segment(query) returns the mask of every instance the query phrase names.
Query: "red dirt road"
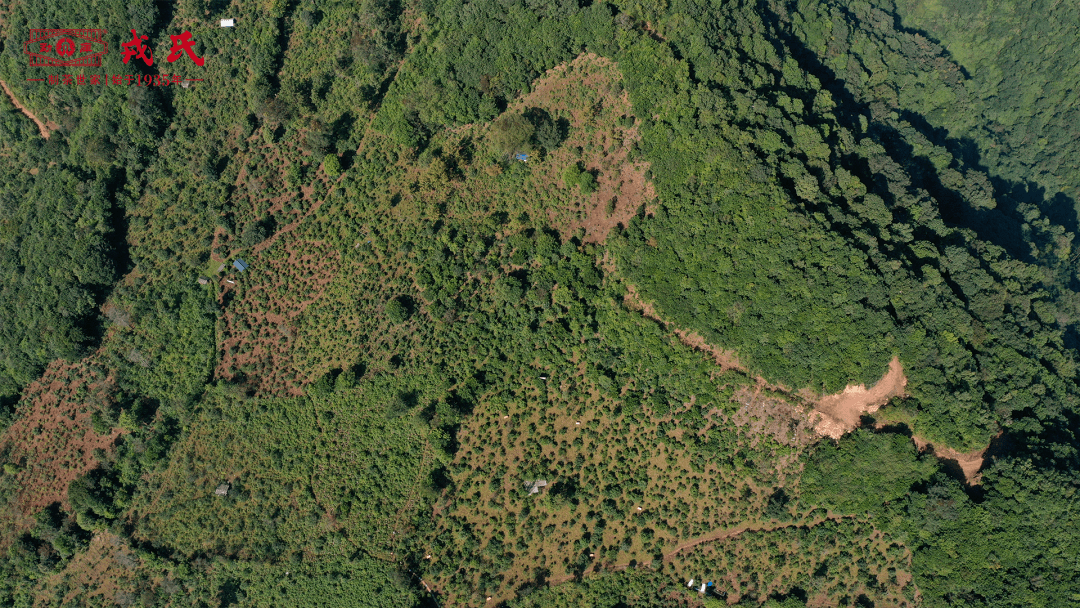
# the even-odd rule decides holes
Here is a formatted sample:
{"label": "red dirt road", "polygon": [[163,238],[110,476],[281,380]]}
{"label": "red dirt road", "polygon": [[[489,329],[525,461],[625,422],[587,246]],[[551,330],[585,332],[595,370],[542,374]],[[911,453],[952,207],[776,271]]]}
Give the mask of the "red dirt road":
{"label": "red dirt road", "polygon": [[818,434],[836,439],[857,427],[863,413],[872,413],[885,404],[893,397],[903,396],[907,380],[898,358],[894,357],[890,363],[888,372],[869,390],[864,385],[848,386],[840,393],[822,397],[813,404],[814,410],[820,417],[814,429]]}
{"label": "red dirt road", "polygon": [[50,132],[45,123],[36,116],[25,106],[17,99],[5,81],[0,80],[0,88],[2,88],[15,107],[34,122],[38,128],[43,138],[47,140],[50,136]]}

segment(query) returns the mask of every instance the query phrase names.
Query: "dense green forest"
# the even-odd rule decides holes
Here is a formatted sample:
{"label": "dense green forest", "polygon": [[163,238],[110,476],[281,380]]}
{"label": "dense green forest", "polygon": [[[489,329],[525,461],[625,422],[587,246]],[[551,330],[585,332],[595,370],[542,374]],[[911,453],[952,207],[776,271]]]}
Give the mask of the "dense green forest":
{"label": "dense green forest", "polygon": [[[1080,194],[1075,4],[903,0],[573,1],[569,0],[62,2],[25,1],[8,7],[0,20],[0,360],[0,605],[7,606],[869,606],[1068,606],[1080,601],[1078,330],[1080,294],[1074,239]],[[31,68],[22,47],[30,29],[104,28],[109,48],[101,67]],[[843,419],[826,405],[896,368],[903,377],[895,391]],[[189,86],[67,85],[35,80],[66,71],[74,76],[179,74]],[[173,38],[186,30],[206,64],[167,61]],[[132,31],[146,37],[156,62],[121,61]]]}

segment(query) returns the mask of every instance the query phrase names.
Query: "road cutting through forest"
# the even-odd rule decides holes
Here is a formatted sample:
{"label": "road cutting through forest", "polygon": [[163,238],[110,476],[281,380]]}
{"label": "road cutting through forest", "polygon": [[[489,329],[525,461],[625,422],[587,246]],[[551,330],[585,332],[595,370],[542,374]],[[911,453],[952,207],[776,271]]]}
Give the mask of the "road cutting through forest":
{"label": "road cutting through forest", "polygon": [[893,397],[903,397],[907,379],[898,358],[894,357],[889,364],[889,371],[869,390],[864,385],[848,386],[840,393],[824,396],[812,403],[814,411],[820,416],[814,430],[820,435],[838,439],[844,434],[853,430],[859,425],[863,414],[875,412]]}
{"label": "road cutting through forest", "polygon": [[13,92],[9,87],[6,82],[0,79],[0,86],[16,108],[35,123],[44,139],[48,140],[50,136],[50,132],[47,127],[46,123],[43,122],[16,98]]}
{"label": "road cutting through forest", "polygon": [[[859,425],[863,414],[875,412],[892,398],[905,396],[907,379],[898,357],[894,356],[889,365],[888,370],[877,383],[868,389],[863,385],[849,385],[842,392],[818,397],[805,390],[794,392],[786,387],[770,383],[761,376],[753,376],[758,384],[755,396],[763,389],[782,394],[793,401],[793,405],[804,404],[811,407],[815,431],[819,436],[838,439],[844,434],[853,430]],[[710,356],[722,370],[733,369],[749,374],[749,370],[739,361],[736,353],[709,344],[698,334],[675,327],[659,315],[652,304],[644,300],[632,284],[627,284],[627,294],[624,299],[628,307],[661,324],[664,329],[675,333],[683,344]]]}

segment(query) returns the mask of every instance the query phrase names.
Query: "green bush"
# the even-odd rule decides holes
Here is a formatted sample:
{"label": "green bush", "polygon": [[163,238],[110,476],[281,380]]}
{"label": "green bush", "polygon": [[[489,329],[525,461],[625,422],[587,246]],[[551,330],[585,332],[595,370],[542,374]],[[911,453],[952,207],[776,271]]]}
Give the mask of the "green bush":
{"label": "green bush", "polygon": [[395,298],[388,301],[386,305],[385,310],[388,319],[395,324],[400,324],[407,320],[409,316],[409,311],[399,298]]}
{"label": "green bush", "polygon": [[567,166],[562,175],[564,183],[568,188],[579,186],[583,193],[588,194],[595,192],[598,188],[596,177],[590,172],[583,169],[578,162]]}
{"label": "green bush", "polygon": [[497,153],[504,155],[508,155],[520,152],[524,152],[534,133],[534,127],[522,114],[506,114],[498,119],[492,126],[491,133],[491,141]]}
{"label": "green bush", "polygon": [[327,154],[324,159],[323,166],[324,171],[329,178],[337,178],[341,172],[340,162],[337,156],[333,154]]}

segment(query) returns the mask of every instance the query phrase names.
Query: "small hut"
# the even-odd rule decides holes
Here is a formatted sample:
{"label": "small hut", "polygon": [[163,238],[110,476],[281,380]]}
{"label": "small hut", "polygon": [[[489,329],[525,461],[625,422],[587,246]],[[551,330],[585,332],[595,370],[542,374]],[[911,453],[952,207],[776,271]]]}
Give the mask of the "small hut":
{"label": "small hut", "polygon": [[207,277],[201,276],[197,278],[197,283],[201,285],[205,285],[209,284],[209,278]]}
{"label": "small hut", "polygon": [[220,496],[227,496],[229,490],[231,486],[227,483],[223,483],[217,487],[215,491],[215,495]]}
{"label": "small hut", "polygon": [[541,480],[527,481],[525,483],[525,488],[529,493],[530,495],[539,493],[541,489],[546,486],[548,482],[546,480],[540,479]]}
{"label": "small hut", "polygon": [[234,27],[235,23],[235,19],[220,19],[220,28]]}
{"label": "small hut", "polygon": [[248,267],[247,263],[241,259],[237,259],[233,262],[233,266],[237,271],[241,272],[245,271]]}

